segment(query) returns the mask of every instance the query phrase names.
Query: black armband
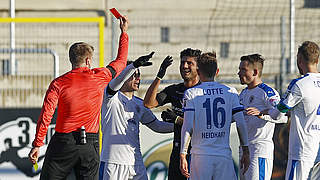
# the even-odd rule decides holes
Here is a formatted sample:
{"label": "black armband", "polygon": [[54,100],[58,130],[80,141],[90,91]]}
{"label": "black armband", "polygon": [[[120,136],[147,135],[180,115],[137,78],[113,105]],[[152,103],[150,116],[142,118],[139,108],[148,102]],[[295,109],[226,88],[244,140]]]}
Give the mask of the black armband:
{"label": "black armband", "polygon": [[116,70],[112,67],[108,65],[107,67],[106,65],[107,70],[108,68],[109,70],[110,71],[112,75],[112,80],[116,75]]}
{"label": "black armband", "polygon": [[118,92],[113,90],[112,90],[108,84],[107,89],[107,93],[110,95],[114,95]]}

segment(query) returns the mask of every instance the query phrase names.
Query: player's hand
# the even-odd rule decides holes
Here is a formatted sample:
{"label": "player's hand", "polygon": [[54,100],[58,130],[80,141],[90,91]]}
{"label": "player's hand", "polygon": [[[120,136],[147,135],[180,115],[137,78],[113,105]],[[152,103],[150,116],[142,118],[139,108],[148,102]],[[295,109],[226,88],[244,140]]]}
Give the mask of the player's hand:
{"label": "player's hand", "polygon": [[261,113],[260,112],[257,108],[253,107],[250,107],[245,109],[246,110],[246,114],[249,115],[257,116]]}
{"label": "player's hand", "polygon": [[31,164],[35,164],[38,160],[39,154],[39,147],[33,147],[30,151],[28,157],[29,155],[29,160],[33,163]]}
{"label": "player's hand", "polygon": [[242,146],[242,157],[240,161],[240,169],[241,169],[243,174],[248,170],[250,163],[250,156],[248,146]]}
{"label": "player's hand", "polygon": [[129,23],[127,16],[122,16],[118,19],[120,19],[120,26],[121,32],[127,32]]}
{"label": "player's hand", "polygon": [[181,174],[185,176],[187,178],[191,177],[190,176],[190,173],[188,171],[188,163],[186,159],[186,154],[180,154],[180,168]]}
{"label": "player's hand", "polygon": [[175,123],[176,120],[178,116],[172,111],[172,110],[168,109],[166,110],[161,113],[161,117],[163,120],[163,121]]}
{"label": "player's hand", "polygon": [[136,68],[143,66],[148,66],[152,65],[152,62],[149,62],[149,61],[152,57],[154,53],[155,52],[152,52],[148,55],[142,56],[138,58],[138,59],[133,62],[133,66]]}
{"label": "player's hand", "polygon": [[166,72],[166,69],[172,64],[173,60],[171,56],[167,56],[163,61],[158,72],[157,77],[161,79],[163,78]]}

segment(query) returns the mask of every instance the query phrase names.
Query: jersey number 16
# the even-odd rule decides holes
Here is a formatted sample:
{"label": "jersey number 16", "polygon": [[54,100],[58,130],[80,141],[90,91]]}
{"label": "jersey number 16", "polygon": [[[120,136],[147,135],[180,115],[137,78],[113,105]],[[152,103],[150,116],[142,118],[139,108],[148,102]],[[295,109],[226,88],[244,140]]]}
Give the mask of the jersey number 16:
{"label": "jersey number 16", "polygon": [[[223,98],[220,97],[216,98],[215,98],[212,103],[212,108],[210,98],[206,98],[205,102],[203,104],[203,108],[207,109],[206,110],[207,125],[207,129],[211,129],[212,127],[212,118],[213,120],[214,126],[217,128],[223,128],[225,124],[226,118],[226,113],[224,108],[222,107],[217,107],[218,105],[218,103],[223,104],[225,104],[225,100]],[[219,112],[220,114],[220,122],[219,119]]]}

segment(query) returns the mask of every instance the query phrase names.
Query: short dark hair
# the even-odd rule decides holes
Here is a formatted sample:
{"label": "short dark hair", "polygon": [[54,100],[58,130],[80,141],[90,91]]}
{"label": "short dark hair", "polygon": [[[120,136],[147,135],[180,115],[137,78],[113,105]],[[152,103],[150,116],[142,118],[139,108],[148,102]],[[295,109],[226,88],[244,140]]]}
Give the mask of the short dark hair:
{"label": "short dark hair", "polygon": [[218,58],[216,56],[216,52],[214,50],[211,52],[207,52],[206,54],[215,58]]}
{"label": "short dark hair", "polygon": [[216,73],[218,66],[216,56],[215,54],[211,52],[209,52],[201,54],[200,58],[198,59],[197,63],[199,70],[204,76],[209,77],[214,77]]}
{"label": "short dark hair", "polygon": [[261,77],[264,63],[265,59],[262,55],[258,54],[249,54],[251,55],[242,56],[240,59],[241,63],[243,61],[247,61],[248,63],[254,67],[258,67],[257,68],[259,71],[259,77]]}
{"label": "short dark hair", "polygon": [[83,63],[88,56],[92,56],[93,55],[94,47],[84,42],[76,42],[78,43],[74,43],[69,49],[69,59],[71,63],[71,64],[75,65],[79,65],[79,64]]}
{"label": "short dark hair", "polygon": [[319,46],[314,42],[308,41],[304,41],[301,46],[299,46],[298,50],[298,54],[302,55],[304,60],[308,63],[312,64],[317,63],[318,63],[319,55]]}
{"label": "short dark hair", "polygon": [[196,59],[200,59],[199,58],[201,54],[201,51],[197,49],[195,49],[187,48],[180,52],[180,59],[182,59],[182,58],[187,56],[188,57],[195,57]]}

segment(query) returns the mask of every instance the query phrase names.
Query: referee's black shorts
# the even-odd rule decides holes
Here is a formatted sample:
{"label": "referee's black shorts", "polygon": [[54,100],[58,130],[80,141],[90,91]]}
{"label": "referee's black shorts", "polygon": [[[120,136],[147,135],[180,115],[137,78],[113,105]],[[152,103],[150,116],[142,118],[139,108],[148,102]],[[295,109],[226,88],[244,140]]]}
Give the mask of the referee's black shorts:
{"label": "referee's black shorts", "polygon": [[99,148],[98,133],[87,133],[87,143],[83,145],[80,142],[80,132],[64,133],[60,133],[56,132],[51,139],[47,149],[43,166],[40,178],[42,180],[52,180],[65,179],[73,169],[77,180],[94,180],[98,179],[98,172],[100,159],[99,154]]}

